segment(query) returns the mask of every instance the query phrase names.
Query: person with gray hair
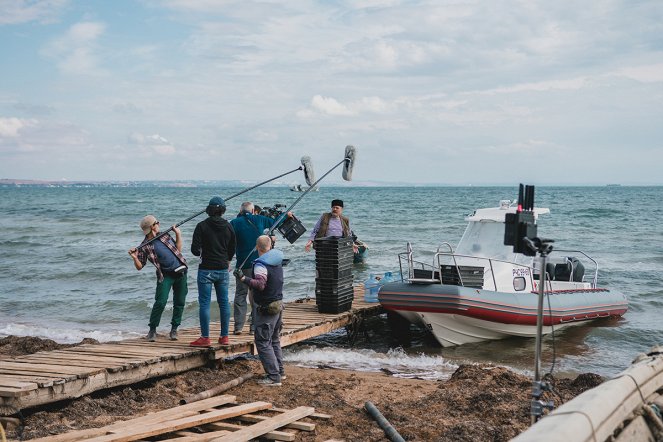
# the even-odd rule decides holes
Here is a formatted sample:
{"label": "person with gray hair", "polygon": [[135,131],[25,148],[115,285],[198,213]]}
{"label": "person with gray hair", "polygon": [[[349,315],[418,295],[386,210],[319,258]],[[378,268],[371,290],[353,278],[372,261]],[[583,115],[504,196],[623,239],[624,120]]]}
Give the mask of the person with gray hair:
{"label": "person with gray hair", "polygon": [[254,327],[255,325],[254,341],[261,363],[267,375],[257,383],[267,386],[280,386],[285,378],[280,341],[280,335],[282,327],[283,295],[283,270],[282,266],[283,252],[277,249],[272,249],[272,239],[266,235],[260,235],[256,241],[256,245],[258,256],[253,265],[253,278],[240,273],[240,269],[235,269],[235,275],[240,282],[250,287],[253,293],[255,308]]}
{"label": "person with gray hair", "polygon": [[[257,238],[274,225],[275,220],[265,216],[254,214],[254,204],[248,201],[241,204],[240,211],[236,218],[232,219],[230,222],[234,229],[236,241],[236,257],[237,259],[235,268],[240,270],[242,274],[250,278],[253,278],[252,267],[253,261],[258,258],[258,253],[254,251]],[[236,277],[235,295],[233,304],[234,329],[233,333],[238,336],[243,332],[248,308],[247,301],[247,296],[252,307],[252,311],[251,320],[254,315],[252,302],[248,287],[240,282]],[[250,332],[253,332],[253,327],[250,323]]]}

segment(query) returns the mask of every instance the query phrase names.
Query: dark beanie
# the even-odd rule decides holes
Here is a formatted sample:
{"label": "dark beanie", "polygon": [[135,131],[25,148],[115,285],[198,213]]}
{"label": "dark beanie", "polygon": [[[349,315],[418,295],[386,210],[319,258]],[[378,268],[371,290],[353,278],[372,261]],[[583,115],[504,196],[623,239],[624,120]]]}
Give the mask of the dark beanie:
{"label": "dark beanie", "polygon": [[337,206],[344,207],[343,201],[339,199],[334,199],[336,200],[332,200],[331,204],[332,208],[333,206]]}
{"label": "dark beanie", "polygon": [[223,198],[219,196],[214,196],[209,202],[208,206],[213,206],[224,207],[225,209],[226,205],[225,202]]}

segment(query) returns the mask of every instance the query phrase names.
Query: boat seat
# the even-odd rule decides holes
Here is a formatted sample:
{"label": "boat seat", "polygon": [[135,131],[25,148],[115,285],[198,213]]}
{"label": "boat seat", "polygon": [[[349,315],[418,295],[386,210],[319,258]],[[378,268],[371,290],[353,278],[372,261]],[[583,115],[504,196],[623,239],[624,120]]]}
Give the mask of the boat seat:
{"label": "boat seat", "polygon": [[554,281],[567,281],[582,282],[584,278],[584,266],[576,257],[568,257],[564,263],[556,264],[554,270]]}
{"label": "boat seat", "polygon": [[[555,264],[553,263],[548,262],[546,265],[547,280],[549,281],[553,280],[553,279],[555,272]],[[534,280],[539,280],[539,275],[540,274],[536,273],[533,276]]]}
{"label": "boat seat", "polygon": [[441,282],[439,278],[440,273],[437,271],[433,272],[432,270],[420,269],[413,269],[413,278],[409,278],[409,282],[416,284],[438,284]]}

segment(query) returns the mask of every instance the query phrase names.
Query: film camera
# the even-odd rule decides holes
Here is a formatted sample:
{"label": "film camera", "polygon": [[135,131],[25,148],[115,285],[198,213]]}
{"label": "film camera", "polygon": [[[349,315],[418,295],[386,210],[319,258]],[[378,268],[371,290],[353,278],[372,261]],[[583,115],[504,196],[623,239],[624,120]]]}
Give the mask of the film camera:
{"label": "film camera", "polygon": [[507,213],[505,219],[505,229],[504,244],[513,246],[514,253],[521,253],[527,256],[535,256],[537,252],[538,248],[537,227],[535,223],[534,212],[534,186],[520,184],[519,191],[518,205],[516,213]]}
{"label": "film camera", "polygon": [[[290,217],[283,217],[281,221],[276,228],[283,236],[287,240],[292,244],[301,236],[306,232],[306,229],[298,218],[293,215]],[[284,211],[287,206],[284,204],[275,204],[274,206],[262,209],[260,215],[266,216],[276,220],[283,215]]]}

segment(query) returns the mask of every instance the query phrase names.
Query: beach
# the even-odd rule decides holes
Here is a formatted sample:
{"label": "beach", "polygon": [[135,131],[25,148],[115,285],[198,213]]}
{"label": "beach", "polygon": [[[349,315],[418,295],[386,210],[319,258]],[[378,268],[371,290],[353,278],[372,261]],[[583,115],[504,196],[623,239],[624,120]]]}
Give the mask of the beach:
{"label": "beach", "polygon": [[[299,432],[296,440],[307,441],[344,440],[385,441],[384,433],[363,409],[365,401],[371,401],[391,423],[405,440],[506,441],[528,428],[531,378],[502,367],[486,364],[461,365],[447,381],[397,378],[388,373],[372,373],[324,368],[306,368],[286,363],[287,378],[280,387],[263,387],[250,380],[225,392],[237,396],[237,402],[267,401],[280,408],[303,406],[315,407],[316,412],[332,415],[330,420],[316,420],[316,432]],[[75,430],[100,427],[178,405],[182,398],[214,387],[250,371],[260,376],[262,369],[256,359],[236,358],[218,362],[213,366],[192,370],[175,375],[146,381],[138,384],[101,391],[85,397],[22,411],[23,427],[10,429],[8,434],[11,439],[33,439]],[[556,407],[604,380],[598,375],[587,373],[571,379],[551,379],[555,389],[553,394],[546,393],[544,398],[555,400]],[[48,339],[9,336],[0,340],[0,359],[44,350],[54,350],[70,344],[60,344]]]}

